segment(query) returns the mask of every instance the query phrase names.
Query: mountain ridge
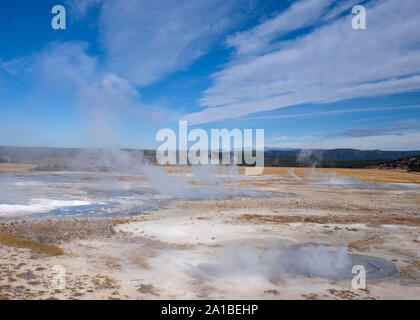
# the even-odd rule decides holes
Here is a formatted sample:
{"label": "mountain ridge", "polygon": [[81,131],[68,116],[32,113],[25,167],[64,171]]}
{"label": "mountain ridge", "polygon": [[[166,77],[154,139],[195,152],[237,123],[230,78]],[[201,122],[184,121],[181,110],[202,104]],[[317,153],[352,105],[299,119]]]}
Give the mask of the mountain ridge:
{"label": "mountain ridge", "polygon": [[[420,150],[396,151],[370,150],[351,149],[347,148],[325,149],[299,149],[289,148],[283,149],[267,147],[264,152],[266,156],[273,157],[292,157],[299,161],[324,160],[347,161],[380,160],[395,160],[413,157],[420,155]],[[20,147],[0,146],[0,162],[12,162],[12,163],[37,161],[49,158],[70,158],[76,156],[82,150],[87,150],[84,148],[66,148],[44,147]],[[133,149],[125,148],[121,150],[135,152],[140,151],[152,158],[156,150],[142,149]],[[104,148],[91,148],[91,150],[100,150]]]}
{"label": "mountain ridge", "polygon": [[395,160],[420,155],[420,150],[398,151],[385,151],[377,149],[375,150],[365,150],[345,148],[337,148],[335,149],[305,149],[283,150],[274,150],[270,149],[265,151],[265,155],[278,156],[290,156],[304,159],[306,158],[334,160],[344,161],[365,160]]}

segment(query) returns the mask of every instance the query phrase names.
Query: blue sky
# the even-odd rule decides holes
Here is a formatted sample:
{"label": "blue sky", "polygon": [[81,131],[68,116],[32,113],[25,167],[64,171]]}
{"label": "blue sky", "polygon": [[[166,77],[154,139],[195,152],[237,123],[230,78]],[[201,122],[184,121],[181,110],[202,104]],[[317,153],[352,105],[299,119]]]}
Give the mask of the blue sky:
{"label": "blue sky", "polygon": [[[419,35],[420,5],[417,0],[373,0],[367,1],[301,0],[297,1],[243,0],[160,0],[121,0],[35,1],[2,1],[0,9],[0,145],[84,147],[95,146],[114,146],[138,148],[156,148],[155,135],[160,128],[177,128],[178,120],[188,120],[190,128],[264,128],[266,146],[285,148],[350,148],[396,150],[420,150],[420,39]],[[67,30],[54,30],[51,26],[51,7],[60,3],[66,8]],[[366,7],[367,30],[353,30],[351,7],[360,3]]]}

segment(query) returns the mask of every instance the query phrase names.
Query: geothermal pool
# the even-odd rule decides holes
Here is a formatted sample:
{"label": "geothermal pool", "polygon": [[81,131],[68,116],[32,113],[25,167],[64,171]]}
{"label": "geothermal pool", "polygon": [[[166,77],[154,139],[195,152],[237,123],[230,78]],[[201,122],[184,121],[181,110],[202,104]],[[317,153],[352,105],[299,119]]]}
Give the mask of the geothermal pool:
{"label": "geothermal pool", "polygon": [[[164,207],[173,199],[195,200],[245,198],[256,198],[278,196],[282,193],[258,190],[259,186],[268,182],[282,184],[286,183],[283,195],[287,193],[287,182],[284,178],[268,175],[252,178],[238,172],[237,167],[221,167],[203,166],[193,167],[191,172],[184,173],[181,168],[170,173],[158,167],[145,166],[138,172],[119,173],[101,172],[42,172],[30,171],[18,173],[0,173],[0,219],[46,217],[84,216],[93,217],[132,216],[148,213]],[[315,187],[329,186],[339,188],[413,190],[420,189],[420,185],[412,183],[368,183],[337,175],[334,171],[325,173],[312,170],[304,180]],[[288,173],[295,183],[302,184],[304,179],[297,176],[291,168]]]}
{"label": "geothermal pool", "polygon": [[[145,167],[141,170],[122,172],[45,172],[29,171],[0,173],[0,232],[33,241],[59,246],[65,252],[60,256],[49,257],[18,246],[1,245],[0,250],[7,268],[0,271],[3,282],[11,285],[7,292],[13,297],[31,294],[64,299],[74,298],[169,299],[281,299],[285,298],[300,299],[368,299],[410,297],[420,297],[419,244],[419,184],[415,173],[392,173],[392,183],[383,183],[382,171],[345,171],[278,168],[268,168],[264,175],[252,177],[241,174],[241,168],[167,168]],[[50,285],[51,269],[58,264],[67,271],[67,287],[57,294]],[[355,290],[351,288],[352,268],[357,264],[366,268],[367,290]],[[27,270],[33,273],[44,289],[40,295],[40,285],[28,283],[18,275]],[[380,176],[376,181],[365,179],[369,174]],[[8,282],[9,274],[19,280]],[[93,285],[106,281],[110,286]]]}
{"label": "geothermal pool", "polygon": [[211,169],[201,168],[200,173],[196,170],[189,174],[177,173],[168,173],[161,169],[154,167],[145,168],[145,173],[132,173],[124,174],[96,172],[58,172],[54,173],[40,172],[29,172],[0,174],[0,219],[31,217],[85,216],[92,217],[131,216],[148,213],[163,207],[172,199],[226,199],[236,197],[260,197],[267,196],[250,188],[237,185],[237,181],[249,179],[241,175],[229,168],[225,172],[214,174]]}

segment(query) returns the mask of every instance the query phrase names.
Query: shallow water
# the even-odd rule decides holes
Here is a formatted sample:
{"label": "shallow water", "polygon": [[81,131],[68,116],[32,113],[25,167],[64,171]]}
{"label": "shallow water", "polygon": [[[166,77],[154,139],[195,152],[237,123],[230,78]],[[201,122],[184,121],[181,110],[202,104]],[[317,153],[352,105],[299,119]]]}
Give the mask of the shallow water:
{"label": "shallow water", "polygon": [[[214,176],[211,184],[200,184],[191,177],[180,174],[164,174],[160,180],[140,174],[122,175],[107,173],[90,173],[64,172],[54,173],[26,172],[17,174],[0,174],[0,219],[31,217],[51,217],[82,216],[97,217],[120,216],[127,216],[148,213],[163,207],[172,199],[180,198],[185,199],[223,199],[235,197],[258,196],[264,195],[246,187],[237,187],[235,182],[225,183],[226,178],[232,180],[231,176],[222,175]],[[155,179],[152,184],[149,179]],[[169,189],[162,186],[169,186]]]}

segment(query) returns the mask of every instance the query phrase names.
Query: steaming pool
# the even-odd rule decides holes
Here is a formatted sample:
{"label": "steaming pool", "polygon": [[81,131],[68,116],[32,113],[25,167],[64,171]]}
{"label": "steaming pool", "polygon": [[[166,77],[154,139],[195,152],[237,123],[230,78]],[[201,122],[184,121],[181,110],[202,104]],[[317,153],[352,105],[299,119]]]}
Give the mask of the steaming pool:
{"label": "steaming pool", "polygon": [[[43,172],[33,171],[0,173],[0,217],[4,232],[56,244],[79,256],[62,256],[60,263],[71,270],[95,277],[99,266],[122,284],[119,294],[137,298],[153,298],[157,292],[161,297],[268,298],[344,297],[356,274],[351,272],[354,266],[361,265],[365,268],[369,291],[354,291],[360,297],[373,298],[403,295],[410,289],[415,296],[419,289],[417,271],[410,259],[415,253],[419,242],[416,211],[418,213],[418,186],[405,183],[385,184],[390,188],[382,188],[382,184],[360,183],[343,175],[318,172],[312,176],[306,176],[297,171],[301,179],[285,174],[285,170],[256,177],[247,177],[236,172],[196,173],[191,167],[183,171],[172,168],[152,168],[147,172],[81,172],[77,171]],[[140,292],[137,285],[153,286],[153,293]],[[99,219],[103,217],[137,216],[129,219]],[[119,265],[110,264],[115,259]]]}
{"label": "steaming pool", "polygon": [[[133,216],[152,212],[167,205],[170,200],[175,199],[191,200],[272,197],[269,191],[257,191],[254,187],[260,183],[260,178],[255,178],[246,187],[239,183],[251,178],[237,172],[236,168],[229,167],[215,173],[214,168],[208,166],[193,168],[193,173],[169,173],[157,167],[149,167],[142,173],[134,173],[120,174],[108,172],[42,172],[30,171],[19,173],[0,173],[0,219],[18,219],[26,217],[36,218],[43,217],[62,217],[85,216],[94,217]],[[338,176],[334,173],[326,174],[318,173],[308,182],[315,186],[333,186],[343,188],[350,188],[418,190],[420,185],[416,184],[387,183],[375,184],[358,181],[345,177]],[[274,176],[266,175],[261,181],[268,180],[281,183],[285,181]]]}
{"label": "steaming pool", "polygon": [[[0,219],[18,219],[25,218],[86,216],[95,217],[130,216],[148,213],[163,207],[171,200],[176,198],[191,199],[224,199],[236,197],[263,197],[267,196],[246,187],[239,187],[234,181],[239,179],[238,175],[201,176],[174,174],[168,174],[160,169],[147,174],[121,174],[94,172],[59,172],[55,173],[35,172],[27,172],[16,174],[0,174]],[[230,184],[225,183],[225,179],[230,179]]]}
{"label": "steaming pool", "polygon": [[291,273],[309,276],[316,276],[336,280],[349,280],[353,279],[355,275],[352,271],[353,266],[363,266],[366,273],[366,279],[379,279],[389,277],[398,272],[395,264],[387,260],[371,256],[350,253],[346,252],[346,248],[337,249],[333,249],[330,245],[321,243],[306,243],[291,246],[278,259],[280,268],[284,271]]}

